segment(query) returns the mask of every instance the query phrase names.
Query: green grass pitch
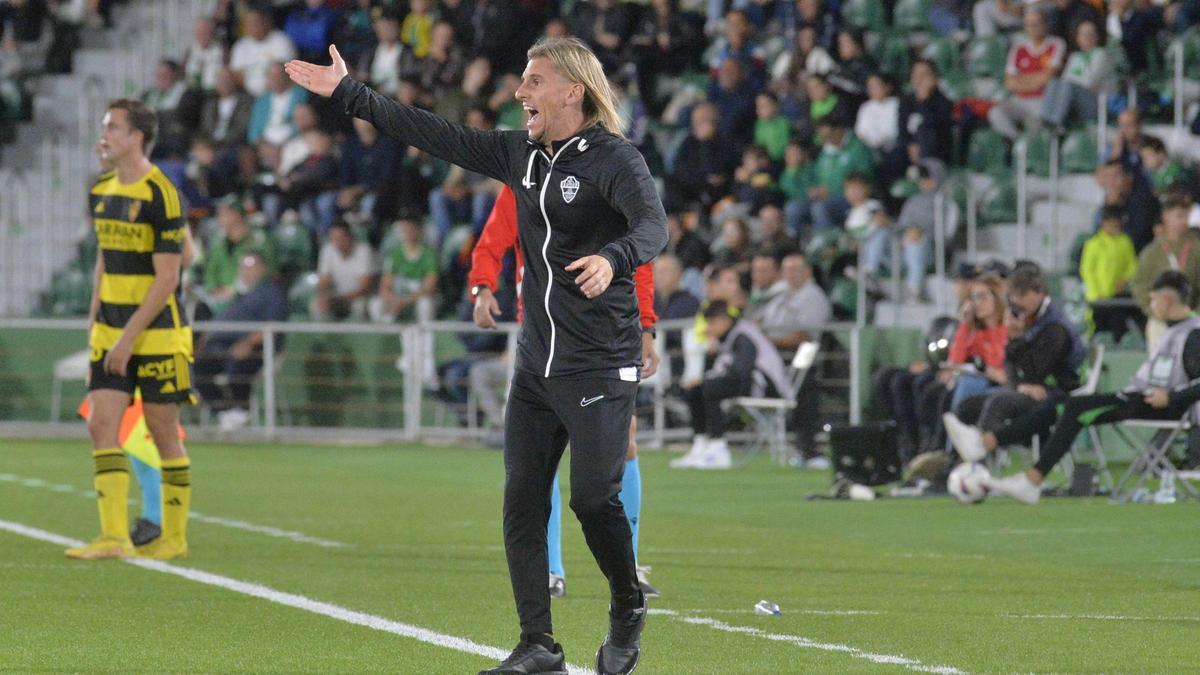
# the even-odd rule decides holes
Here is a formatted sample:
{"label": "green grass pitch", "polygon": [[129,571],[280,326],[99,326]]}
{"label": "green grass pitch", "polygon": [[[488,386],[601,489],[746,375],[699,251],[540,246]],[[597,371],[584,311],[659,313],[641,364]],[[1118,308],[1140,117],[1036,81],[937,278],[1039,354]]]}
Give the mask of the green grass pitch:
{"label": "green grass pitch", "polygon": [[[758,463],[728,473],[669,470],[667,453],[645,452],[641,557],[664,596],[651,604],[640,673],[808,673],[950,671],[969,673],[1088,672],[1176,673],[1200,671],[1200,506],[1112,505],[1101,499],[1048,499],[1030,508],[997,497],[970,508],[945,499],[859,502],[804,501],[803,494],[824,490],[828,477]],[[503,553],[500,520],[502,466],[496,451],[437,447],[342,448],[193,443],[194,509],[206,518],[190,526],[191,558],[178,564],[498,648],[511,649],[517,629]],[[121,562],[69,562],[58,545],[16,534],[0,527],[0,672],[323,672],[475,673],[493,660]],[[0,441],[0,520],[76,539],[91,539],[97,528],[87,444],[81,441]],[[568,597],[554,601],[556,632],[571,663],[588,666],[605,631],[606,589],[570,512],[564,520]],[[780,604],[782,616],[757,616],[751,608],[761,598]]]}

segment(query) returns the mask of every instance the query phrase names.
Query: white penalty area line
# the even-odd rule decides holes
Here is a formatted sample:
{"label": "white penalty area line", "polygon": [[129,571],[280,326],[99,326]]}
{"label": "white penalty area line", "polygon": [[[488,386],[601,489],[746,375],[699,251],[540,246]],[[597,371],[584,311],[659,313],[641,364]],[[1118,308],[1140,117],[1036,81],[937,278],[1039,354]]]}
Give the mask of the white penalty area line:
{"label": "white penalty area line", "polygon": [[[295,531],[257,524],[242,520],[212,516],[192,510],[189,515],[190,520],[246,531],[295,542],[313,545],[324,548],[349,548],[349,544],[308,535]],[[67,484],[53,483],[41,479],[24,477],[9,473],[0,473],[0,482],[8,482],[36,489],[42,489],[57,493],[72,494],[90,499],[95,499],[95,491],[82,489]],[[131,498],[130,503],[136,503]]]}
{"label": "white penalty area line", "polygon": [[[439,647],[499,660],[509,655],[506,650],[478,643],[471,640],[384,618],[296,594],[276,590],[269,587],[191,568],[181,567],[160,561],[128,558],[125,562],[142,568],[172,575],[202,584],[216,587],[352,624],[412,639]],[[84,542],[12,521],[0,520],[0,529],[17,535],[66,547],[84,546]],[[590,668],[568,664],[571,675],[596,675]]]}
{"label": "white penalty area line", "polygon": [[965,671],[949,666],[928,666],[917,660],[902,656],[873,653],[859,648],[844,644],[823,642],[800,636],[775,633],[748,626],[732,625],[709,617],[688,615],[669,609],[651,609],[650,614],[670,617],[673,620],[693,625],[705,626],[723,632],[750,636],[768,640],[790,644],[801,648],[845,654],[854,658],[866,660],[879,665],[893,665],[919,672],[935,673],[941,675],[968,675]]}

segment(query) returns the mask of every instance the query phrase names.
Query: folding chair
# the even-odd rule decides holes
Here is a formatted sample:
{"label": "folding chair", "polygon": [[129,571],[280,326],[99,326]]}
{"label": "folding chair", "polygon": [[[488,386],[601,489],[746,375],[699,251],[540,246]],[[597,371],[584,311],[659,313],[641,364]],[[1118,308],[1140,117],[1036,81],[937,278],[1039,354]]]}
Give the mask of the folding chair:
{"label": "folding chair", "polygon": [[[1091,347],[1091,361],[1085,380],[1081,386],[1071,392],[1071,396],[1091,395],[1096,393],[1103,370],[1106,346],[1102,343],[1093,343]],[[1114,485],[1113,478],[1108,466],[1097,428],[1089,426],[1086,430],[1095,461],[1101,489],[1113,492]],[[1061,465],[1064,475],[1069,483],[1073,480],[1074,468],[1079,459],[1079,449],[1075,447],[1063,458]],[[1040,440],[1035,436],[1032,449],[1035,461],[1040,454]]]}
{"label": "folding chair", "polygon": [[[1179,476],[1169,456],[1174,443],[1191,429],[1190,410],[1178,420],[1128,420],[1113,426],[1115,433],[1138,454],[1115,488],[1111,497],[1112,502],[1131,502],[1149,479]],[[1179,495],[1200,500],[1200,492],[1184,478],[1176,481],[1180,489]],[[1139,442],[1130,437],[1128,429],[1147,429],[1155,432],[1149,441]],[[1129,489],[1124,489],[1130,480],[1134,481]]]}
{"label": "folding chair", "polygon": [[800,344],[787,369],[787,391],[781,392],[779,397],[738,397],[726,401],[727,408],[741,408],[751,417],[754,436],[748,451],[740,454],[737,464],[743,466],[765,447],[770,449],[771,455],[777,464],[786,465],[793,454],[788,444],[786,426],[788,414],[796,408],[798,395],[816,359],[819,349],[818,341],[811,341]]}

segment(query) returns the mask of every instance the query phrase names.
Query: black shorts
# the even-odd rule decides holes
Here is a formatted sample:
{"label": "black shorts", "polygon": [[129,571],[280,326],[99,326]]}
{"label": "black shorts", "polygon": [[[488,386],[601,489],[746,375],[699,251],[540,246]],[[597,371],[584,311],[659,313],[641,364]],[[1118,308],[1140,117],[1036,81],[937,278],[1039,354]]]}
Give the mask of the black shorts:
{"label": "black shorts", "polygon": [[125,375],[118,375],[105,372],[104,367],[105,350],[94,353],[90,365],[89,391],[104,389],[123,391],[133,396],[135,389],[140,389],[143,402],[163,404],[195,402],[191,387],[190,360],[183,354],[155,355],[132,355]]}

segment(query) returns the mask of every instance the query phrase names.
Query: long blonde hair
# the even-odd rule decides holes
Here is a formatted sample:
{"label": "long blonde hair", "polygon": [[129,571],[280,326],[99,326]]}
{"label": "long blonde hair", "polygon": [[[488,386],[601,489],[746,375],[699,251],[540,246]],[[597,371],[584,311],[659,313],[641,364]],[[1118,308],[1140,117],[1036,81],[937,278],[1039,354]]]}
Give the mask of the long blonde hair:
{"label": "long blonde hair", "polygon": [[562,38],[541,38],[527,51],[527,59],[548,58],[559,73],[570,82],[581,84],[585,90],[582,106],[586,126],[601,125],[614,134],[623,135],[624,123],[617,108],[616,97],[598,59],[587,45],[576,37]]}

